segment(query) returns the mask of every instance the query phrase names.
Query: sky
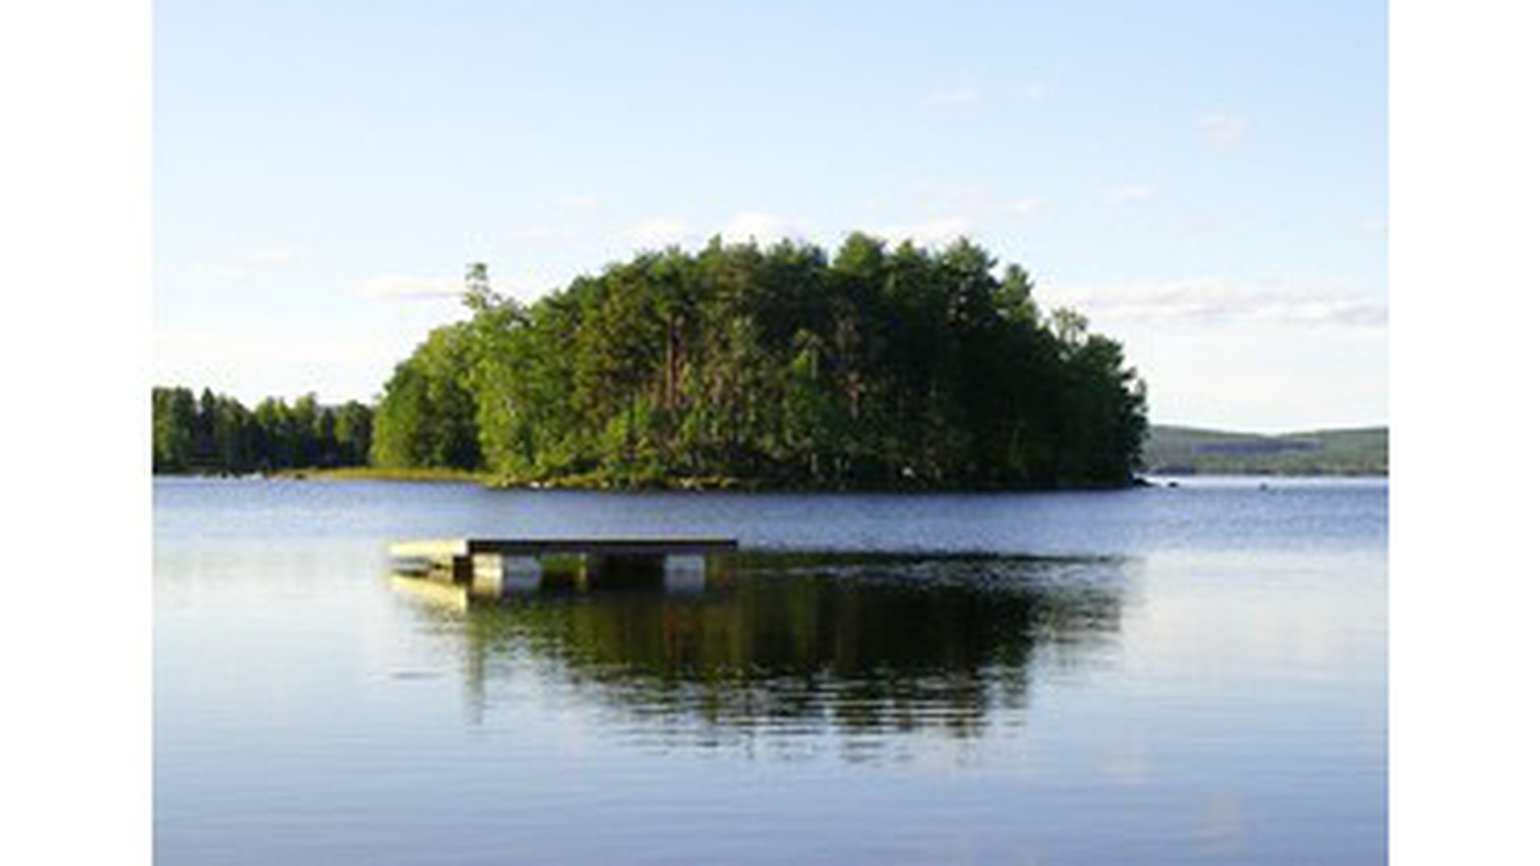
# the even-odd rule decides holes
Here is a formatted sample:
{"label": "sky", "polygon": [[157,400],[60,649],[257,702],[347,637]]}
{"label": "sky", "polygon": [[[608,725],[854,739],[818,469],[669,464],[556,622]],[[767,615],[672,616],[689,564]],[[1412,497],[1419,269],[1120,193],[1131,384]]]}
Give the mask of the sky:
{"label": "sky", "polygon": [[[247,398],[314,390],[329,400],[370,394],[427,328],[458,315],[452,301],[381,298],[458,279],[464,258],[486,258],[500,282],[529,296],[631,249],[622,232],[661,218],[718,231],[738,213],[771,214],[830,244],[845,224],[886,227],[960,217],[1003,258],[1032,268],[1043,300],[1093,293],[1151,302],[1151,284],[1230,286],[1231,318],[1165,301],[1166,318],[1095,311],[1092,325],[1123,340],[1150,382],[1155,418],[1267,430],[1385,418],[1386,68],[1384,4],[1181,4],[943,7],[735,7],[731,21],[707,5],[645,23],[618,7],[579,10],[576,23],[532,18],[539,9],[456,5],[219,6],[148,0],[0,4],[0,89],[8,133],[0,138],[0,326],[13,414],[50,422],[0,424],[0,447],[10,456],[16,574],[49,574],[86,524],[110,542],[114,566],[148,575],[152,556],[149,381],[207,384]],[[1391,851],[1404,864],[1536,860],[1525,783],[1540,767],[1534,700],[1512,685],[1532,676],[1534,583],[1514,579],[1530,557],[1531,512],[1507,505],[1529,487],[1534,357],[1533,245],[1540,228],[1540,129],[1531,112],[1540,11],[1508,0],[1438,3],[1394,0],[1391,106],[1394,318],[1391,522]],[[72,629],[99,639],[60,646],[57,620],[24,603],[0,609],[7,658],[48,657],[7,671],[13,703],[51,709],[8,719],[7,779],[26,794],[23,817],[0,835],[0,863],[55,859],[151,862],[150,580],[94,580],[91,603],[69,607]],[[1031,221],[913,201],[925,184],[975,184],[1003,201],[1034,200]],[[1264,284],[1286,299],[1321,295],[1366,305],[1370,314],[1307,326],[1275,305],[1244,305]],[[588,231],[594,246],[531,243],[543,225]],[[70,784],[59,766],[90,766],[93,785]],[[1472,615],[1451,617],[1450,575]],[[781,42],[728,37],[757,27]],[[743,130],[720,123],[741,101]],[[106,688],[115,724],[98,723]]]}
{"label": "sky", "polygon": [[160,0],[153,17],[153,372],[156,382],[224,391],[245,401],[315,392],[325,402],[371,398],[430,328],[464,316],[457,297],[466,263],[487,262],[496,289],[528,301],[647,247],[788,236],[834,249],[851,230],[938,245],[963,234],[1032,274],[1043,307],[1074,306],[1119,342],[1148,384],[1152,421],[1267,432],[1387,423],[1388,287],[1387,25],[1385,4],[1308,2],[848,3],[195,2]]}

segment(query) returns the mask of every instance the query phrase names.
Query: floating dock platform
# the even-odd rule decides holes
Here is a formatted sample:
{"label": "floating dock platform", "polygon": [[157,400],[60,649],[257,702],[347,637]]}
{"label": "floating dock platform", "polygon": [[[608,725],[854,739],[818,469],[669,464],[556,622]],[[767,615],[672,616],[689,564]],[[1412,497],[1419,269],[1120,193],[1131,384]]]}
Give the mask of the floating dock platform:
{"label": "floating dock platform", "polygon": [[456,538],[406,541],[390,545],[389,552],[395,572],[468,585],[478,596],[501,596],[557,583],[585,589],[597,583],[616,585],[660,582],[672,591],[704,588],[709,562],[737,552],[737,540],[724,538],[516,539]]}

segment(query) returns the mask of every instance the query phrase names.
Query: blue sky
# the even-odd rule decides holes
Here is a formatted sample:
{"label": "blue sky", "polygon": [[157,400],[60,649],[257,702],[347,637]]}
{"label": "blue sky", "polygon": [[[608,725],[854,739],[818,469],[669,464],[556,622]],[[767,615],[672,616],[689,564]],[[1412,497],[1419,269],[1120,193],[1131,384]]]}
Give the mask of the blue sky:
{"label": "blue sky", "polygon": [[1034,274],[1040,303],[1076,306],[1124,346],[1149,383],[1153,420],[1257,430],[1385,423],[1387,415],[1387,35],[1384,3],[1036,3],[198,3],[164,0],[154,6],[154,374],[158,382],[214,387],[247,400],[315,391],[326,401],[370,398],[429,328],[462,315],[454,296],[466,261],[487,261],[497,288],[528,300],[643,247],[727,237],[794,235],[832,248],[852,229],[937,243],[963,233]]}

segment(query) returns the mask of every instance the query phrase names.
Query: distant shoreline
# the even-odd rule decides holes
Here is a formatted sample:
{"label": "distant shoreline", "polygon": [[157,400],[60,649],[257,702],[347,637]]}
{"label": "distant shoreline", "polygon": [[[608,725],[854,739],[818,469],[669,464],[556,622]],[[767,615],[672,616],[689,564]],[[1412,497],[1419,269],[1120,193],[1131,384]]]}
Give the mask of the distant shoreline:
{"label": "distant shoreline", "polygon": [[1248,434],[1170,425],[1151,425],[1142,453],[1144,474],[1174,477],[1216,475],[1382,477],[1389,475],[1389,431],[1388,426],[1310,431],[1279,434]]}
{"label": "distant shoreline", "polygon": [[[1190,478],[1236,477],[1317,478],[1386,478],[1389,474],[1387,426],[1277,434],[1248,434],[1169,425],[1152,425],[1144,447],[1144,467],[1130,484],[1051,487],[988,487],[911,485],[828,487],[781,485],[773,481],[716,476],[650,479],[643,483],[591,473],[544,479],[519,479],[488,471],[437,468],[386,468],[361,465],[329,468],[291,468],[255,473],[258,477],[298,480],[368,480],[425,483],[469,483],[492,489],[560,489],[602,491],[729,491],[752,492],[906,492],[929,493],[1066,491],[1124,489]],[[239,477],[228,473],[191,471],[165,474],[170,477]]]}
{"label": "distant shoreline", "polygon": [[1138,478],[1126,485],[1085,485],[1070,487],[951,487],[912,485],[831,487],[780,485],[765,481],[724,477],[688,477],[643,484],[626,483],[590,474],[529,481],[508,478],[491,472],[445,469],[400,469],[365,467],[344,467],[320,469],[286,469],[263,474],[263,478],[324,481],[371,480],[423,483],[474,483],[490,489],[573,490],[600,492],[745,492],[768,493],[959,493],[1079,491],[1117,490],[1147,486],[1148,482]]}
{"label": "distant shoreline", "polygon": [[558,490],[625,493],[692,492],[833,494],[960,494],[1082,492],[1097,492],[1178,486],[1184,481],[1212,479],[1386,479],[1390,473],[1384,471],[1364,472],[1336,471],[1332,472],[1276,471],[1192,472],[1162,470],[1142,473],[1130,485],[1094,487],[1034,488],[967,488],[917,487],[821,488],[781,487],[723,479],[683,479],[679,483],[645,486],[587,483],[580,479],[519,483],[499,478],[490,473],[456,470],[409,470],[363,467],[292,469],[246,475],[223,473],[156,473],[155,478],[210,478],[331,482],[338,481],[379,481],[421,484],[472,484],[491,490]]}

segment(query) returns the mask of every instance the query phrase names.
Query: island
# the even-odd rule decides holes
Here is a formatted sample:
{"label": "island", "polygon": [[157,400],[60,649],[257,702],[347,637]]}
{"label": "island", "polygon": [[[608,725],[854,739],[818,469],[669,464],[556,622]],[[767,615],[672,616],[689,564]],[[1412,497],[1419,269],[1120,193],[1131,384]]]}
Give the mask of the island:
{"label": "island", "polygon": [[853,232],[832,255],[814,244],[783,241],[769,246],[712,239],[694,253],[673,246],[615,263],[526,304],[492,291],[485,264],[468,266],[464,298],[468,317],[434,329],[391,374],[376,405],[333,408],[269,400],[250,414],[249,454],[240,455],[240,413],[227,398],[168,387],[156,393],[156,468],[165,472],[215,464],[234,471],[365,464],[380,472],[466,473],[492,484],[604,488],[887,489],[1041,489],[1127,486],[1135,482],[1147,429],[1145,385],[1115,340],[1090,331],[1085,317],[1070,309],[1040,310],[1026,269],[998,261],[966,238],[936,250]]}

